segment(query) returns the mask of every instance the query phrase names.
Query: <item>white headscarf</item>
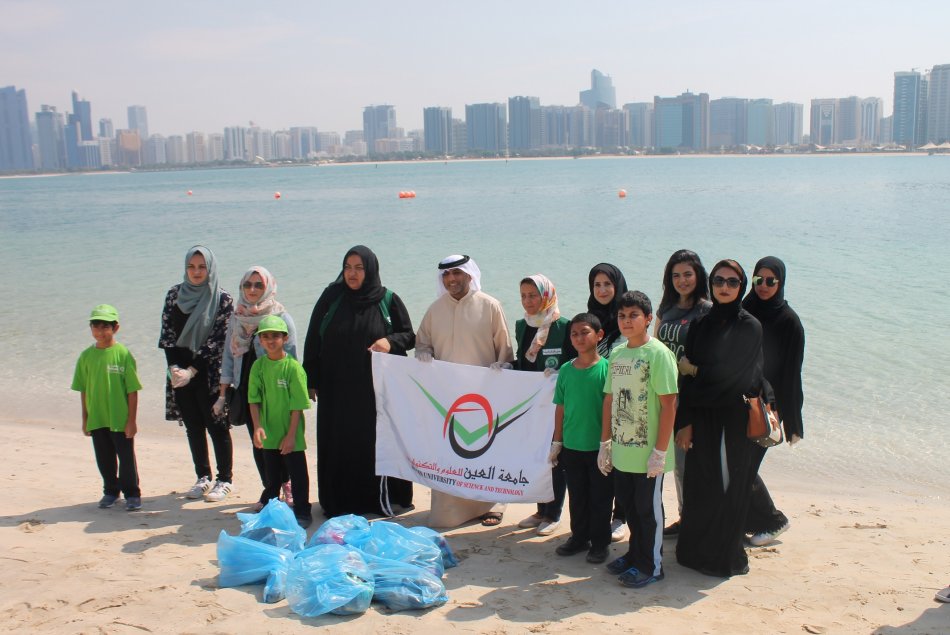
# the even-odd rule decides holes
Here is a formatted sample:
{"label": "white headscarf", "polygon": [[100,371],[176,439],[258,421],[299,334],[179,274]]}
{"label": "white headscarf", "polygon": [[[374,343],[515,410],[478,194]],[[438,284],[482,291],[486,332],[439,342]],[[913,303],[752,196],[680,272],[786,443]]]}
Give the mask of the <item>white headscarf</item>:
{"label": "white headscarf", "polygon": [[466,273],[471,277],[470,290],[478,291],[481,289],[480,280],[481,275],[479,268],[473,259],[466,255],[450,255],[439,262],[437,274],[437,298],[447,293],[442,278],[444,271],[450,269],[458,269]]}

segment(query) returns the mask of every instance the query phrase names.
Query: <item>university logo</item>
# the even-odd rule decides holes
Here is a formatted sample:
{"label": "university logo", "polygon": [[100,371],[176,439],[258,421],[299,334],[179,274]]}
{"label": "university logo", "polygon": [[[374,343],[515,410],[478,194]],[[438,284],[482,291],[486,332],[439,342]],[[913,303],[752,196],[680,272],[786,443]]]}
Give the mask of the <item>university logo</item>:
{"label": "university logo", "polygon": [[[415,379],[411,378],[436,410],[443,418],[443,437],[448,439],[451,447],[455,454],[464,459],[473,459],[481,456],[487,452],[494,442],[498,435],[530,411],[532,401],[541,391],[539,390],[523,401],[504,412],[496,414],[491,404],[486,397],[477,393],[469,393],[459,396],[447,409]],[[461,413],[478,413],[484,414],[484,424],[481,415],[465,415]],[[462,414],[469,426],[464,425],[458,418]]]}

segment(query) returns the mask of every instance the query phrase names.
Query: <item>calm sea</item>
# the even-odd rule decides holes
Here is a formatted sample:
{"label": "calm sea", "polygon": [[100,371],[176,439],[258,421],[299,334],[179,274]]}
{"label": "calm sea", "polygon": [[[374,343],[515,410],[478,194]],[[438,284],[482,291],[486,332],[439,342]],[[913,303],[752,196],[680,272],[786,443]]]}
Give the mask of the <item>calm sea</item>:
{"label": "calm sea", "polygon": [[[727,256],[749,268],[763,255],[779,255],[789,266],[786,297],[801,316],[807,335],[805,370],[805,441],[792,452],[785,446],[769,453],[769,464],[836,482],[889,485],[895,489],[946,486],[946,457],[950,455],[950,438],[939,418],[950,413],[947,268],[950,156],[688,157],[381,164],[0,179],[0,252],[7,297],[0,305],[0,344],[7,360],[0,370],[6,416],[26,420],[72,420],[78,417],[78,399],[68,388],[75,358],[91,342],[86,321],[92,305],[114,303],[122,314],[120,339],[136,353],[145,390],[140,397],[140,425],[173,427],[162,419],[163,356],[156,346],[162,302],[167,288],[182,279],[184,251],[196,242],[209,245],[217,255],[223,287],[234,292],[245,268],[260,263],[276,274],[280,298],[305,332],[314,300],[339,271],[343,254],[352,244],[367,244],[379,255],[384,283],[403,297],[416,323],[434,297],[437,261],[449,253],[470,253],[483,270],[483,289],[501,300],[511,323],[521,315],[517,282],[526,275],[542,271],[557,284],[563,314],[570,316],[586,307],[588,268],[601,260],[619,265],[630,284],[659,301],[662,270],[670,253],[682,247],[696,250],[708,266]],[[415,190],[416,199],[398,199],[400,190]]]}

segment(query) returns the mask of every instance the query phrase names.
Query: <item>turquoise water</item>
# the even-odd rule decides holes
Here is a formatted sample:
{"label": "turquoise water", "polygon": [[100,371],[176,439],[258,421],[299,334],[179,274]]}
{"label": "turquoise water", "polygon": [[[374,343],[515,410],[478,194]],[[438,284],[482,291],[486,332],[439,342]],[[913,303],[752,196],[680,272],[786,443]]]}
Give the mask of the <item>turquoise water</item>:
{"label": "turquoise water", "polygon": [[[0,342],[8,360],[0,371],[8,416],[28,420],[75,419],[79,404],[68,388],[75,357],[91,342],[85,320],[93,304],[115,303],[122,317],[121,339],[137,356],[145,389],[140,398],[141,425],[162,425],[163,356],[156,346],[162,302],[167,288],[181,279],[185,249],[200,241],[215,251],[224,288],[235,292],[241,273],[253,263],[268,267],[278,279],[280,298],[304,331],[317,294],[338,273],[344,251],[358,242],[370,246],[380,258],[384,283],[402,295],[416,324],[435,295],[435,262],[451,253],[470,253],[483,269],[483,289],[501,300],[511,323],[521,315],[517,282],[528,273],[543,272],[557,283],[562,313],[570,316],[586,307],[586,271],[599,260],[621,267],[630,285],[659,300],[662,269],[670,253],[682,247],[697,251],[708,266],[727,256],[750,268],[761,255],[778,255],[788,264],[787,297],[806,327],[805,392],[806,439],[794,452],[784,448],[769,453],[769,464],[839,481],[935,485],[941,482],[950,445],[941,419],[950,409],[945,373],[950,363],[946,324],[950,306],[946,270],[950,158],[920,156],[692,157],[383,164],[0,179],[0,251],[8,297],[0,306]],[[416,190],[416,199],[398,199],[400,190]]]}

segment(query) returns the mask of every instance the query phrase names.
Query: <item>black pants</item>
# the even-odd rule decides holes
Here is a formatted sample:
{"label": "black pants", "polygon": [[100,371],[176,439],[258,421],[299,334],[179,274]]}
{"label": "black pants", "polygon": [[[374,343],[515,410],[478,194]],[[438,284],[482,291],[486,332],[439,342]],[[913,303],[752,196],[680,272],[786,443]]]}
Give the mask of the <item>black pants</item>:
{"label": "black pants", "polygon": [[560,520],[563,508],[564,500],[566,492],[566,481],[562,465],[560,463],[552,468],[552,482],[554,498],[552,501],[537,504],[537,513],[547,520],[554,521]]}
{"label": "black pants", "polygon": [[182,388],[174,389],[174,397],[184,423],[197,478],[206,477],[210,479],[212,474],[210,465],[207,436],[210,436],[214,449],[217,471],[216,480],[232,483],[233,451],[230,430],[227,425],[215,422],[211,409],[213,400],[200,380],[196,383],[192,382]]}
{"label": "black pants", "polygon": [[583,542],[590,541],[593,549],[608,547],[611,541],[611,509],[613,497],[613,479],[609,476],[604,476],[597,467],[597,459],[598,451],[579,451],[563,448],[559,456],[559,466],[563,466],[569,497],[568,501],[571,521],[571,531],[574,539]]}
{"label": "black pants", "polygon": [[[746,533],[755,534],[772,532],[779,529],[788,523],[788,519],[783,512],[777,509],[763,480],[757,473],[752,485],[752,491],[749,510],[747,516],[745,528]],[[756,444],[752,452],[752,460],[757,471],[766,454],[767,449]]]}
{"label": "black pants", "polygon": [[650,479],[643,473],[632,473],[620,471],[616,467],[613,471],[616,499],[624,509],[630,533],[628,551],[625,557],[630,564],[646,575],[657,575],[662,573],[662,562],[664,515],[662,496],[663,475]]}
{"label": "black pants", "polygon": [[92,431],[91,436],[97,465],[103,480],[103,493],[107,495],[118,496],[123,493],[127,499],[131,497],[141,497],[137,467],[134,451],[134,439],[127,439],[124,432],[114,432],[107,428],[100,428]]}
{"label": "black pants", "polygon": [[[254,461],[260,476],[262,487],[266,487],[266,473],[264,457],[264,450],[255,446],[253,441],[254,431],[253,423],[249,416],[245,419],[246,425],[251,441],[252,450]],[[281,483],[285,483],[290,479],[285,466],[283,466],[281,476]]]}
{"label": "black pants", "polygon": [[266,477],[264,490],[261,496],[260,502],[266,504],[273,498],[278,498],[282,480],[282,472],[289,473],[294,501],[294,513],[297,518],[311,518],[312,511],[309,496],[309,476],[305,451],[295,451],[288,454],[281,454],[280,450],[262,449],[265,466]]}

